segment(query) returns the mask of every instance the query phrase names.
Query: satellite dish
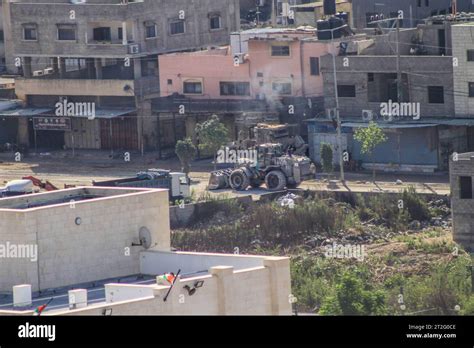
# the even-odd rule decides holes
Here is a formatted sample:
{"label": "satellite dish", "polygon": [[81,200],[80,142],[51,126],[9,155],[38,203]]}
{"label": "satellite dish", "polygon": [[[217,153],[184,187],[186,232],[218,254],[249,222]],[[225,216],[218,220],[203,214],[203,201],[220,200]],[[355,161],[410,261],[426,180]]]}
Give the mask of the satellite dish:
{"label": "satellite dish", "polygon": [[141,244],[145,249],[149,249],[151,246],[152,240],[150,231],[145,227],[141,227],[139,231],[139,239]]}

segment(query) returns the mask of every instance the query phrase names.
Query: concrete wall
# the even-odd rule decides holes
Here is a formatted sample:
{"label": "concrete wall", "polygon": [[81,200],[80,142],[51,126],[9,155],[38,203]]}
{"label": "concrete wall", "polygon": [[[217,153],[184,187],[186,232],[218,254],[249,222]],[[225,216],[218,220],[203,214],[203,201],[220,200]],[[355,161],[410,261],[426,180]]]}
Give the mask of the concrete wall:
{"label": "concrete wall", "polygon": [[55,95],[59,96],[63,95],[72,96],[116,96],[129,97],[134,95],[133,90],[125,90],[125,86],[129,86],[133,88],[134,84],[134,80],[71,80],[67,79],[63,80],[59,79],[50,80],[42,79],[28,79],[20,78],[16,80],[16,93],[18,98],[26,101],[28,95]]}
{"label": "concrete wall", "polygon": [[[401,56],[401,69],[405,73],[405,88],[408,92],[410,102],[417,102],[421,104],[421,121],[426,117],[452,117],[454,113],[454,103],[452,73],[452,57],[430,56]],[[396,73],[396,56],[360,56],[336,57],[338,78],[338,85],[356,85],[356,98],[347,98],[339,97],[341,117],[362,117],[362,110],[373,110],[376,115],[380,115],[380,102],[369,103],[368,86],[368,73]],[[321,69],[324,77],[325,103],[327,108],[335,107],[334,95],[334,81],[332,63],[332,57],[328,55],[322,58]],[[428,104],[428,86],[444,86],[444,104]],[[344,59],[347,59],[348,66],[344,66]]]}
{"label": "concrete wall", "polygon": [[458,65],[454,67],[454,73],[455,107],[455,112],[457,117],[474,117],[474,98],[469,96],[469,82],[474,82],[474,62],[467,62],[467,50],[474,50],[474,44],[473,40],[474,30],[474,25],[470,24],[460,24],[452,26],[453,56],[457,61]]}
{"label": "concrete wall", "polygon": [[460,199],[460,186],[459,182],[461,176],[472,177],[474,183],[474,157],[473,159],[474,153],[468,153],[460,155],[456,161],[451,155],[450,164],[451,205],[453,218],[453,239],[467,250],[472,252],[474,248],[474,199]]}
{"label": "concrete wall", "polygon": [[[271,47],[276,41],[260,39],[248,41],[248,54],[245,62],[235,67],[233,54],[229,48],[220,48],[204,52],[186,53],[163,55],[159,57],[160,77],[160,88],[162,96],[169,96],[175,93],[184,94],[183,87],[184,81],[189,80],[201,81],[203,85],[203,93],[199,95],[189,95],[193,98],[210,99],[255,99],[259,94],[263,94],[269,99],[280,97],[272,91],[272,82],[290,82],[292,86],[292,96],[323,96],[323,82],[322,75],[310,76],[310,57],[321,57],[329,52],[329,44],[313,41],[302,41],[296,40],[286,42],[290,47],[290,57],[271,57]],[[220,96],[220,82],[250,82],[250,96]],[[263,77],[258,76],[263,73]]]}
{"label": "concrete wall", "polygon": [[[141,2],[129,3],[125,6],[119,1],[89,1],[85,4],[77,5],[71,4],[67,1],[29,1],[17,1],[9,5],[11,17],[12,38],[22,38],[22,23],[37,23],[39,36],[38,41],[28,42],[16,39],[13,54],[30,56],[45,55],[53,57],[60,56],[91,57],[98,56],[123,57],[128,54],[126,46],[110,44],[89,45],[87,34],[94,23],[103,22],[134,22],[126,28],[133,33],[134,42],[140,44],[142,52],[155,53],[201,47],[211,44],[224,44],[228,43],[230,32],[238,30],[240,25],[239,0],[198,0],[193,2],[186,0],[145,0]],[[61,42],[56,40],[57,33],[56,24],[77,24],[77,40],[73,42]],[[184,11],[186,27],[186,34],[180,35],[169,35],[169,21],[177,17],[180,11]],[[209,13],[221,13],[222,30],[210,30],[208,17]],[[157,28],[157,37],[146,39],[145,34],[145,21],[155,21]],[[71,19],[69,14],[72,9],[77,13],[75,19]]]}
{"label": "concrete wall", "polygon": [[[86,188],[87,193],[103,196],[108,193],[106,197],[88,201],[78,201],[73,203],[58,203],[50,206],[19,210],[13,208],[20,207],[25,203],[39,202],[43,200],[52,201],[66,197],[67,202],[81,189],[66,190],[24,197],[0,200],[0,245],[9,241],[21,244],[38,245],[38,259],[34,266],[22,261],[6,259],[6,267],[0,267],[0,291],[11,291],[12,286],[25,283],[31,283],[34,290],[45,289],[140,273],[139,254],[143,247],[132,247],[132,243],[138,243],[138,234],[141,227],[147,227],[152,235],[152,247],[159,250],[169,250],[170,246],[168,194],[165,190],[126,190]],[[82,224],[78,226],[75,221],[78,217],[82,219]],[[116,196],[109,196],[112,191]]]}
{"label": "concrete wall", "polygon": [[[270,257],[261,259],[262,266],[237,270],[232,266],[214,266],[209,269],[209,274],[194,278],[180,279],[174,286],[167,301],[163,301],[169,287],[155,285],[139,287],[131,285],[115,284],[107,286],[108,291],[113,291],[118,300],[126,299],[120,302],[103,303],[72,311],[61,311],[48,313],[47,315],[101,315],[105,309],[112,310],[112,315],[252,315],[291,315],[290,297],[291,289],[289,258]],[[197,290],[193,296],[189,296],[184,287],[187,285],[192,287],[196,281],[204,281],[203,287]],[[221,257],[222,264],[229,264],[225,257]],[[206,255],[195,254],[199,257],[206,258]],[[114,300],[109,294],[108,299]],[[153,291],[153,296],[148,295]]]}

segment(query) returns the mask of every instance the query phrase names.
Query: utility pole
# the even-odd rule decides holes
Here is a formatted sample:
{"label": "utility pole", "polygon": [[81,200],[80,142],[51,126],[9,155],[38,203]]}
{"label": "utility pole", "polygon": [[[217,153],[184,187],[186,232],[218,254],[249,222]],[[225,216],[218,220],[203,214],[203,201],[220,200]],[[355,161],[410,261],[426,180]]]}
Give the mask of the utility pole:
{"label": "utility pole", "polygon": [[[344,162],[343,158],[342,139],[342,135],[340,115],[339,97],[338,92],[337,76],[336,67],[336,53],[332,51],[333,69],[334,84],[335,94],[336,109],[337,129],[337,139],[339,151],[340,179],[341,182],[345,183]],[[331,30],[332,43],[334,43],[334,30]]]}
{"label": "utility pole", "polygon": [[401,59],[400,44],[400,17],[398,16],[396,20],[396,34],[397,46],[396,47],[397,53],[397,102],[401,104],[403,96],[402,89],[402,77],[400,59]]}
{"label": "utility pole", "polygon": [[[333,73],[335,96],[335,102],[336,106],[335,110],[337,123],[337,145],[339,149],[339,155],[340,177],[340,181],[344,183],[345,181],[344,164],[342,142],[342,125],[340,117],[340,110],[338,90],[337,76],[336,57],[336,52],[334,51],[335,47],[331,51],[332,58],[333,64]],[[324,32],[331,31],[331,43],[334,44],[334,32],[343,28],[347,27],[347,24],[337,28],[331,29],[321,30],[318,32]]]}

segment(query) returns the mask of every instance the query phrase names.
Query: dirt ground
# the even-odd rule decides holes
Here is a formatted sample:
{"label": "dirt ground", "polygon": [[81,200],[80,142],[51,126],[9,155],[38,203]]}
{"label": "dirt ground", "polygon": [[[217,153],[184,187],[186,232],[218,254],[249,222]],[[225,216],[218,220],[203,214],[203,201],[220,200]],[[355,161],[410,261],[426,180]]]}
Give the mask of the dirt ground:
{"label": "dirt ground", "polygon": [[[47,180],[59,188],[64,188],[64,185],[71,185],[82,186],[91,185],[93,180],[99,181],[134,176],[137,172],[152,168],[158,168],[179,171],[180,165],[177,159],[159,161],[156,154],[137,154],[132,153],[128,162],[121,158],[112,159],[109,152],[101,151],[76,151],[75,156],[69,151],[60,151],[56,152],[29,155],[16,162],[13,153],[0,153],[0,186],[9,181],[19,179],[26,176],[33,176],[43,180]],[[445,195],[450,193],[447,174],[422,175],[412,174],[398,175],[394,174],[378,173],[375,185],[370,173],[347,173],[345,186],[333,180],[328,181],[325,175],[318,175],[317,179],[304,182],[300,187],[304,189],[363,192],[398,192],[405,187],[413,185],[419,193],[431,193]],[[205,192],[209,178],[209,173],[213,168],[211,160],[203,160],[194,162],[190,176],[193,182],[192,189],[197,197]],[[215,195],[226,195],[230,196],[249,195],[258,196],[267,192],[263,189],[240,192],[232,192],[232,190],[223,190],[211,193]],[[397,180],[401,180],[402,184],[397,184]],[[337,174],[332,177],[337,180]]]}

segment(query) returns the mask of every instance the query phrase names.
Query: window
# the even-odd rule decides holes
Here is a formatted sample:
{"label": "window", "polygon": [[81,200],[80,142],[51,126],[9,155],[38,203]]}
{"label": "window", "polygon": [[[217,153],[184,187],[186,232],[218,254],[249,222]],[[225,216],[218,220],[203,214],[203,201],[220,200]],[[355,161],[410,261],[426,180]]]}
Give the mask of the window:
{"label": "window", "polygon": [[37,39],[37,28],[35,24],[27,24],[23,26],[23,39],[27,41],[36,41]]}
{"label": "window", "polygon": [[316,76],[320,75],[320,71],[319,58],[317,57],[310,57],[310,66],[311,74],[312,76]]}
{"label": "window", "polygon": [[467,61],[472,61],[470,62],[474,61],[474,50],[467,50]]}
{"label": "window", "polygon": [[145,24],[146,38],[148,39],[157,37],[157,28],[155,23],[151,22],[146,22]]}
{"label": "window", "polygon": [[290,47],[287,45],[272,45],[271,50],[271,55],[275,57],[285,57],[290,56]]}
{"label": "window", "polygon": [[168,85],[172,85],[173,84],[173,80],[172,79],[168,79],[167,82]]}
{"label": "window", "polygon": [[425,0],[425,6],[428,7],[429,7],[430,3],[429,5],[429,0]]}
{"label": "window", "polygon": [[428,102],[434,104],[444,104],[444,87],[442,86],[428,86]]}
{"label": "window", "polygon": [[421,0],[417,0],[417,7],[421,7]]}
{"label": "window", "polygon": [[272,89],[274,94],[281,95],[291,95],[292,93],[292,84],[289,82],[273,82],[272,85]]}
{"label": "window", "polygon": [[4,31],[2,30],[0,30],[0,42],[4,42]]}
{"label": "window", "polygon": [[212,15],[210,18],[210,29],[213,30],[221,29],[221,16],[219,15]]}
{"label": "window", "polygon": [[460,176],[459,181],[460,199],[472,199],[473,197],[472,184],[472,177],[468,177]]}
{"label": "window", "polygon": [[200,81],[185,81],[183,84],[183,93],[186,94],[202,94],[203,92],[202,86],[202,82]]}
{"label": "window", "polygon": [[474,82],[469,82],[468,85],[469,93],[469,97],[474,97]]}
{"label": "window", "polygon": [[338,85],[338,93],[339,97],[356,97],[356,92],[355,85]]}
{"label": "window", "polygon": [[249,96],[250,94],[250,84],[247,82],[220,82],[220,92],[221,96]]}
{"label": "window", "polygon": [[111,41],[111,28],[109,27],[100,27],[98,28],[94,28],[93,31],[93,40],[98,41]]}
{"label": "window", "polygon": [[173,35],[181,34],[185,33],[185,22],[183,21],[175,21],[170,23],[170,34]]}
{"label": "window", "polygon": [[58,25],[58,40],[71,41],[77,40],[76,39],[76,26],[74,25]]}
{"label": "window", "polygon": [[374,82],[374,78],[375,79],[374,73],[368,73],[368,82]]}
{"label": "window", "polygon": [[123,40],[123,28],[118,28],[118,38],[119,40]]}

